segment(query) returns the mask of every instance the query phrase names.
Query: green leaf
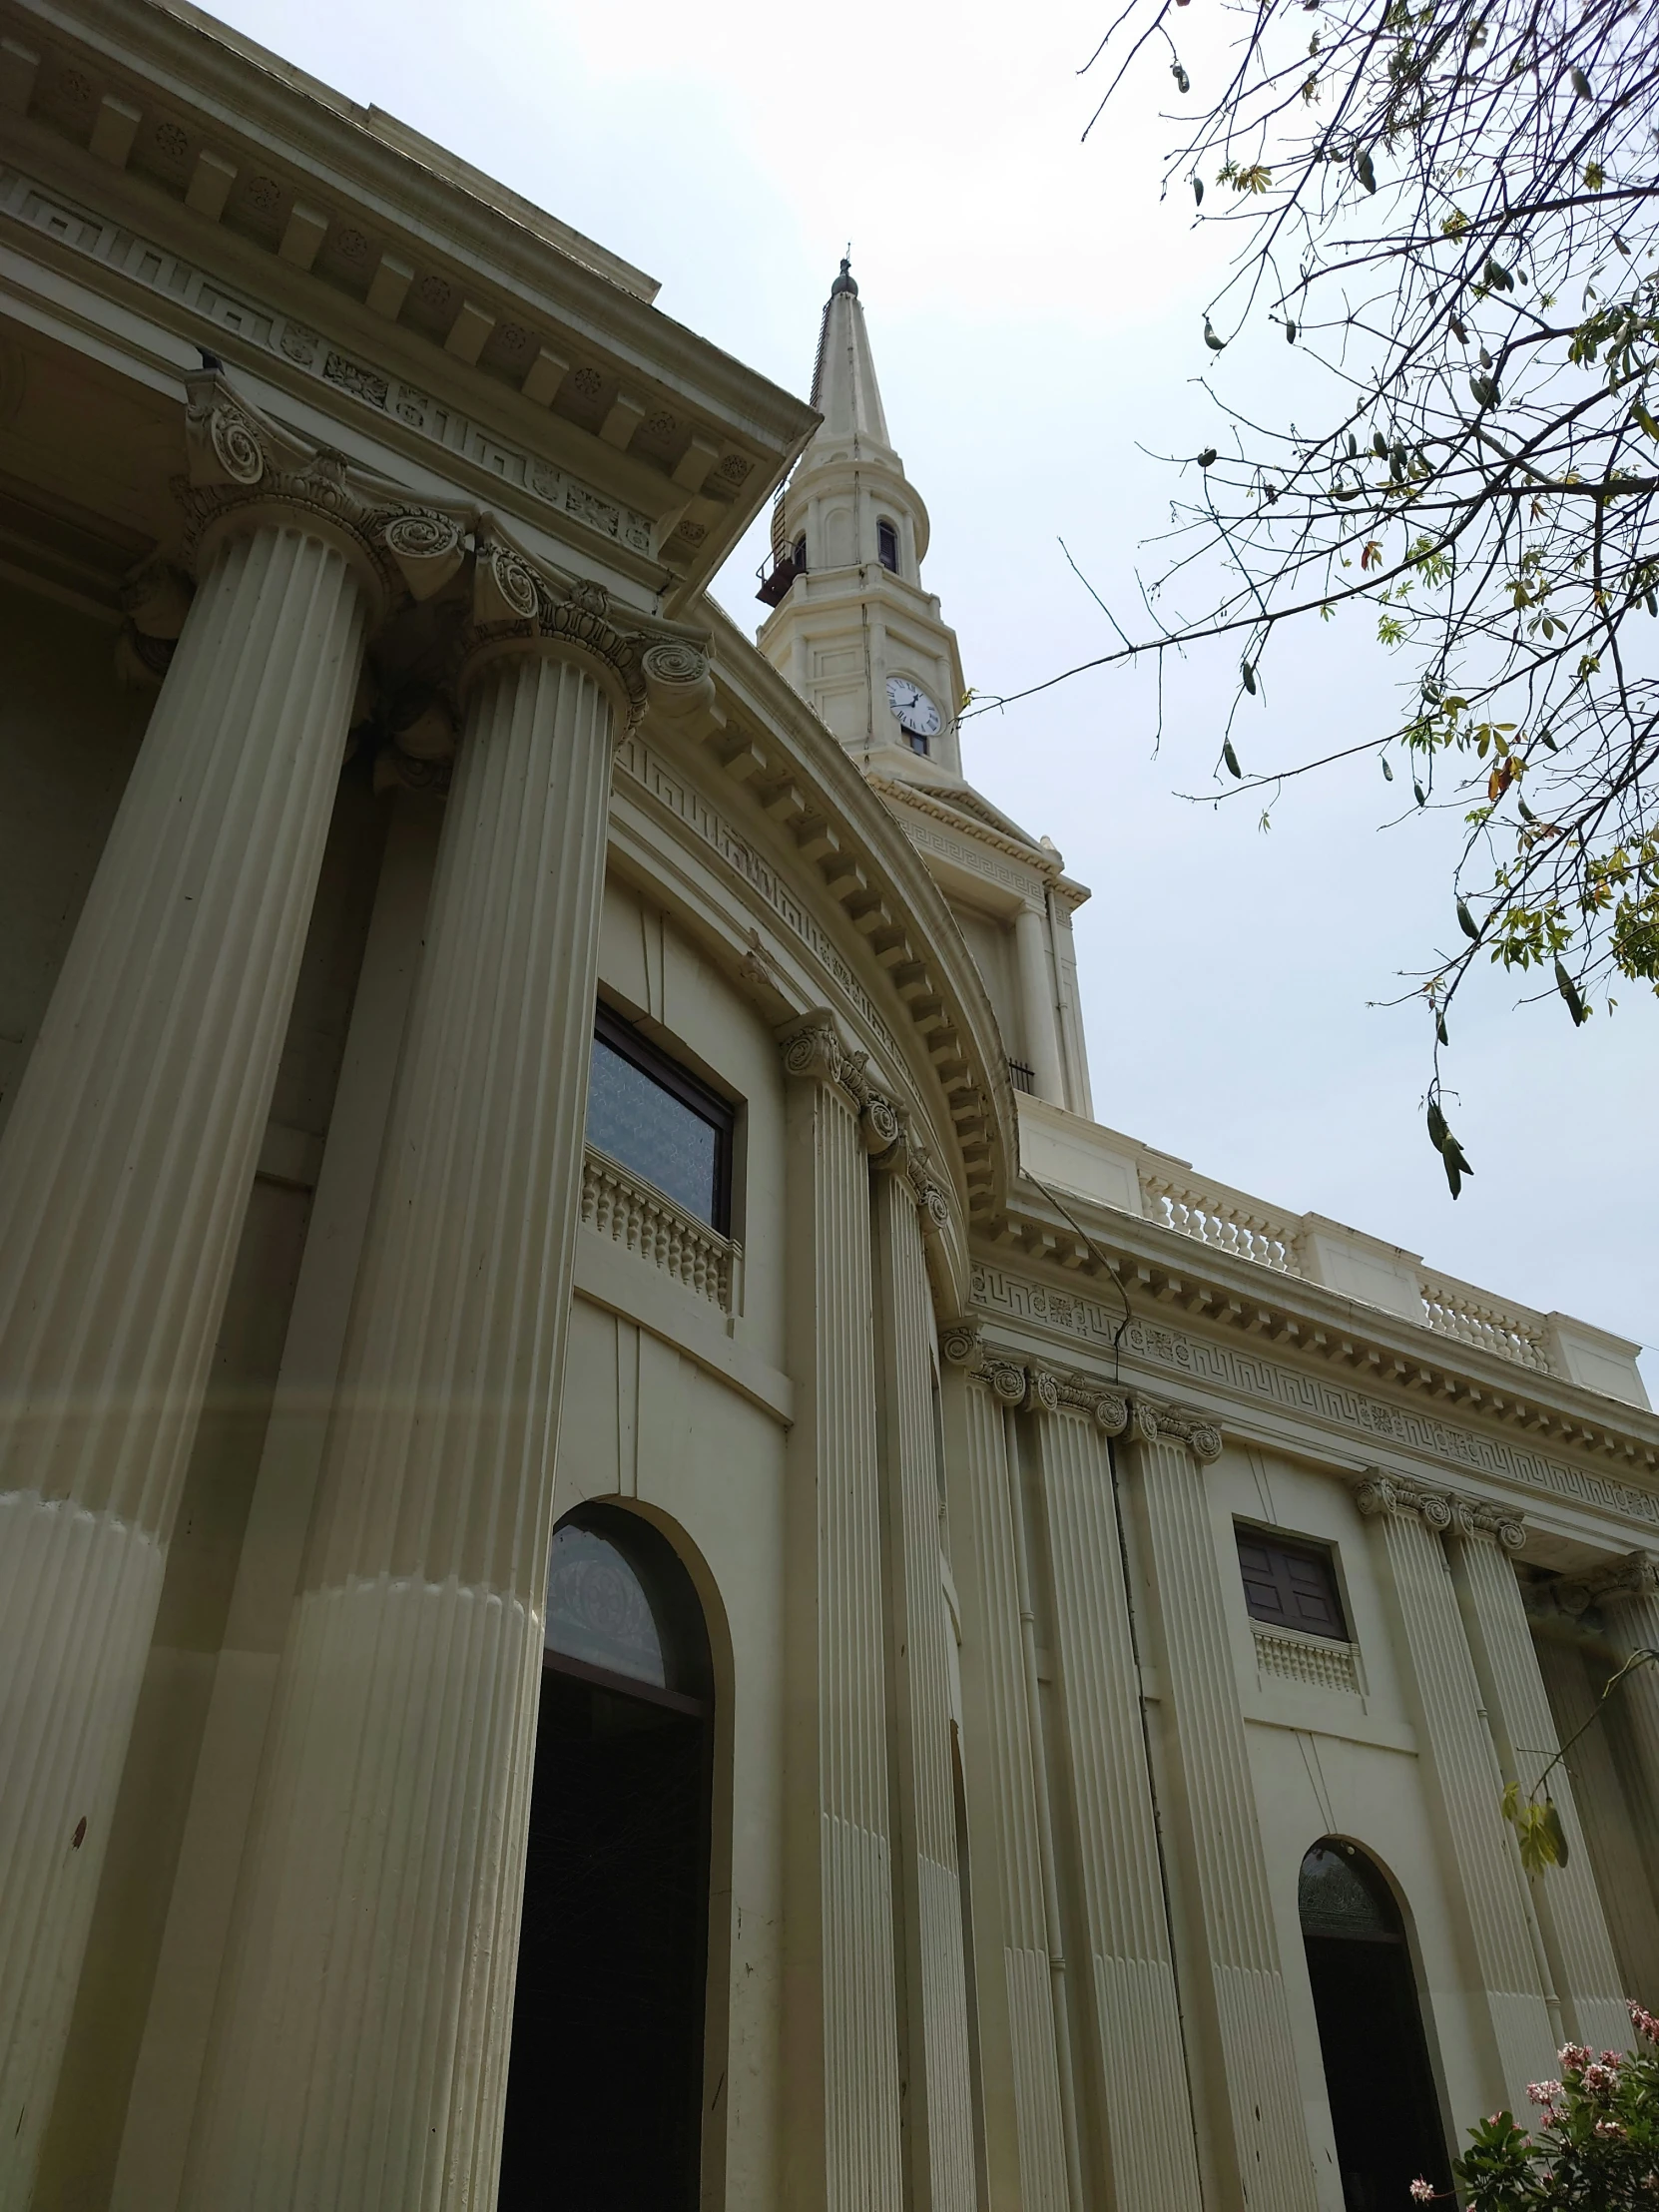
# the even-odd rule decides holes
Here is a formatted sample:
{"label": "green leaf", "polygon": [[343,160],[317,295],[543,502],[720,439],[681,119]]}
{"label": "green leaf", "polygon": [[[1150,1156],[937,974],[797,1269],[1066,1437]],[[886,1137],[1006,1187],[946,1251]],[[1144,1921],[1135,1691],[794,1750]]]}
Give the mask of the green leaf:
{"label": "green leaf", "polygon": [[1391,767],[1385,755],[1382,755],[1381,760],[1382,771],[1385,780],[1391,783],[1394,779]]}
{"label": "green leaf", "polygon": [[1501,1805],[1503,1818],[1511,1824],[1515,1823],[1519,1810],[1519,1781],[1510,1781],[1504,1790]]}
{"label": "green leaf", "polygon": [[1294,320],[1287,318],[1285,327],[1288,342],[1294,343],[1298,333],[1298,326]]}
{"label": "green leaf", "polygon": [[1217,459],[1217,449],[1213,447],[1207,447],[1196,456],[1197,464],[1203,469],[1208,469]]}
{"label": "green leaf", "polygon": [[1204,338],[1207,346],[1212,350],[1217,352],[1224,350],[1227,342],[1218,337],[1214,331],[1209,317],[1206,315],[1204,322]]}
{"label": "green leaf", "polygon": [[1232,776],[1237,779],[1242,779],[1243,772],[1230,739],[1224,741],[1223,752],[1224,763]]}
{"label": "green leaf", "polygon": [[1591,98],[1591,87],[1588,77],[1580,67],[1574,67],[1571,71],[1571,80],[1575,93],[1581,98]]}
{"label": "green leaf", "polygon": [[1389,449],[1385,439],[1381,431],[1374,431],[1373,442],[1373,451],[1380,460],[1387,461]]}
{"label": "green leaf", "polygon": [[1557,988],[1567,1005],[1575,1026],[1581,1026],[1588,1017],[1588,1011],[1573,980],[1558,957],[1553,965]]}
{"label": "green leaf", "polygon": [[1377,187],[1374,165],[1369,151],[1362,149],[1355,156],[1355,172],[1364,189],[1370,194],[1375,194]]}
{"label": "green leaf", "polygon": [[1478,942],[1481,932],[1463,898],[1458,897],[1456,901],[1456,918],[1464,934],[1472,941]]}
{"label": "green leaf", "polygon": [[1426,806],[1426,795],[1417,780],[1413,777],[1412,786],[1413,794],[1416,805],[1420,809]]}
{"label": "green leaf", "polygon": [[1437,1042],[1442,1046],[1449,1046],[1449,1039],[1443,1014],[1437,1011],[1435,1021],[1435,1029]]}
{"label": "green leaf", "polygon": [[1547,726],[1538,732],[1538,739],[1551,753],[1557,752],[1559,748]]}
{"label": "green leaf", "polygon": [[1205,187],[1202,179],[1195,174],[1191,180],[1195,198],[1195,205],[1201,207],[1204,196]]}
{"label": "green leaf", "polygon": [[1241,663],[1241,674],[1243,683],[1247,693],[1253,697],[1257,695],[1257,681],[1254,668],[1247,660]]}

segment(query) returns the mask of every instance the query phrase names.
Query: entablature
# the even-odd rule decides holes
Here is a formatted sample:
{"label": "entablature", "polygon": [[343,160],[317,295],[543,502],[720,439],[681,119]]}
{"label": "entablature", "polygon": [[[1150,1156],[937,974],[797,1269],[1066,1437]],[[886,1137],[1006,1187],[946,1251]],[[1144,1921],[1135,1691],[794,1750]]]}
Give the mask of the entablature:
{"label": "entablature", "polygon": [[101,263],[107,288],[148,290],[150,308],[193,336],[201,320],[216,324],[229,358],[255,337],[277,379],[307,370],[346,403],[376,408],[391,435],[435,436],[534,515],[547,503],[610,540],[609,555],[675,607],[711,577],[813,429],[814,412],[660,313],[636,271],[371,111],[357,110],[190,10],[13,0],[0,13],[0,117],[7,155],[59,209],[31,205],[29,178],[10,217],[26,250]]}

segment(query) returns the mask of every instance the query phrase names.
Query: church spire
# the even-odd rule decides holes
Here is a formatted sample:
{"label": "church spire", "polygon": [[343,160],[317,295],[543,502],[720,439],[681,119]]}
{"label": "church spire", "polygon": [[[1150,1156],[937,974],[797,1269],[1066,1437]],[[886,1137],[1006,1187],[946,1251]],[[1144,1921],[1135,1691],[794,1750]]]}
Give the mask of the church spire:
{"label": "church spire", "polygon": [[816,440],[835,438],[871,439],[888,449],[889,439],[866,324],[848,259],[843,259],[825,305],[811,398],[825,418]]}

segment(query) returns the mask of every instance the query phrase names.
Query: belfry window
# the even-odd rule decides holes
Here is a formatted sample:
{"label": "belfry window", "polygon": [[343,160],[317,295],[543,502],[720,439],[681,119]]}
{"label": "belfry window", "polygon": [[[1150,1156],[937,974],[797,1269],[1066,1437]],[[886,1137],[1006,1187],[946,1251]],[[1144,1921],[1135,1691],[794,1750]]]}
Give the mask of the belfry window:
{"label": "belfry window", "polygon": [[1417,1985],[1399,1907],[1381,1870],[1354,1844],[1328,1836],[1305,1854],[1298,1883],[1299,1911],[1318,2027],[1346,2212],[1374,2212],[1407,2204],[1410,2181],[1422,2176],[1451,2198],[1444,2130],[1427,2050]]}
{"label": "belfry window", "polygon": [[899,567],[898,535],[894,523],[884,518],[877,521],[877,552],[880,565],[895,574]]}
{"label": "belfry window", "polygon": [[733,1107],[662,1052],[602,1003],[597,1009],[587,1107],[586,1142],[655,1187],[691,1214],[724,1235],[729,1231]]}
{"label": "belfry window", "polygon": [[1238,1524],[1236,1538],[1247,1608],[1252,1618],[1267,1624],[1344,1641],[1349,1640],[1332,1556],[1328,1547],[1287,1538]]}

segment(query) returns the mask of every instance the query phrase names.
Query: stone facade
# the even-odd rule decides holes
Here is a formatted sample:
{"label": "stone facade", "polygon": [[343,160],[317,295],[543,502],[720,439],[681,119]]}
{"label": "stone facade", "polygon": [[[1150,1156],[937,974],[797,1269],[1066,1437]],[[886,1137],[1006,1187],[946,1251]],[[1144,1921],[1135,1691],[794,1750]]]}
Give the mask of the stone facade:
{"label": "stone facade", "polygon": [[[1611,1667],[1659,1639],[1659,1438],[1627,1343],[1427,1272],[1416,1255],[1221,1185],[1093,1120],[1063,861],[962,779],[958,644],[921,582],[928,518],[888,438],[861,301],[844,266],[828,301],[810,408],[660,315],[640,273],[383,118],[355,110],[183,6],[2,0],[0,44],[0,2204],[82,2212],[493,2205],[508,2089],[554,1528],[600,1501],[667,1538],[704,1615],[712,1676],[695,2197],[707,2208],[886,2212],[1341,2212],[1346,2170],[1299,1909],[1299,1870],[1322,1838],[1370,1857],[1397,1902],[1442,2132],[1523,2094],[1563,2036],[1618,2042],[1626,1996],[1659,2004],[1659,1670],[1640,1676],[1554,1779],[1569,1864],[1528,1879],[1498,1807],[1587,1716]],[[596,1003],[697,1091],[728,1133],[720,1206],[703,1213],[586,1129]],[[712,574],[777,491],[759,651],[707,596]],[[1240,1570],[1252,1542],[1309,1563],[1329,1610],[1314,1629],[1264,1613]]]}

